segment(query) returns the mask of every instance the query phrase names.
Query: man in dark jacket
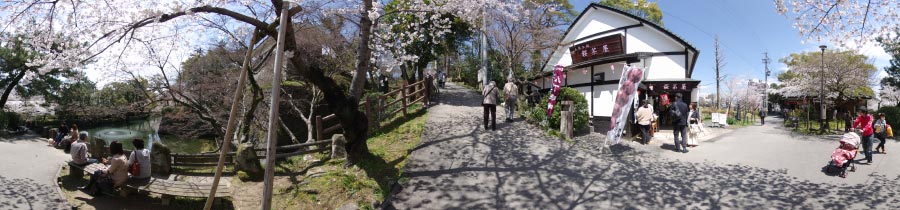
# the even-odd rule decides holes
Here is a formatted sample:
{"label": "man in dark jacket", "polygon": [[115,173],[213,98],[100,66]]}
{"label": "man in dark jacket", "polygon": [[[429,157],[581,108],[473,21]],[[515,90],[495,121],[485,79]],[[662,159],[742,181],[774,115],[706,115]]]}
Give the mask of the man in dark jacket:
{"label": "man in dark jacket", "polygon": [[765,125],[765,121],[766,113],[763,109],[760,109],[758,114],[760,118],[761,124],[761,125]]}
{"label": "man in dark jacket", "polygon": [[675,144],[675,149],[683,153],[687,153],[688,152],[686,143],[687,139],[688,118],[689,110],[687,104],[683,102],[681,93],[677,93],[675,97],[675,101],[670,108],[670,109],[674,131],[673,129]]}

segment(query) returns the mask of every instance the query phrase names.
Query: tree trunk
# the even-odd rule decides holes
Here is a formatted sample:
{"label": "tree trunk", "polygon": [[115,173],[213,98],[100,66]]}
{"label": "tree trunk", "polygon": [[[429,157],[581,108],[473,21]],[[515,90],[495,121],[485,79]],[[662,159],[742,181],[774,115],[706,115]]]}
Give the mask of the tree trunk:
{"label": "tree trunk", "polygon": [[4,91],[3,95],[0,98],[0,109],[4,109],[9,96],[13,90],[18,84],[21,79],[25,76],[28,71],[27,67],[21,67],[23,70],[18,73],[8,84]]}
{"label": "tree trunk", "polygon": [[[310,49],[304,49],[298,48],[294,34],[294,30],[288,30],[284,50],[302,54],[299,56],[294,56],[290,58],[291,63],[299,74],[318,87],[323,93],[324,98],[328,103],[344,128],[344,134],[348,142],[345,147],[349,155],[348,159],[350,164],[360,161],[365,157],[371,156],[366,143],[366,135],[368,128],[368,121],[365,115],[358,109],[359,103],[359,97],[362,93],[362,87],[364,83],[365,72],[370,68],[369,59],[371,52],[369,45],[371,39],[372,21],[363,13],[360,23],[360,39],[358,57],[359,63],[348,95],[336,81],[325,74],[324,70],[316,64],[311,64],[307,58],[315,57],[317,53]],[[372,9],[372,0],[364,0],[364,12]]]}

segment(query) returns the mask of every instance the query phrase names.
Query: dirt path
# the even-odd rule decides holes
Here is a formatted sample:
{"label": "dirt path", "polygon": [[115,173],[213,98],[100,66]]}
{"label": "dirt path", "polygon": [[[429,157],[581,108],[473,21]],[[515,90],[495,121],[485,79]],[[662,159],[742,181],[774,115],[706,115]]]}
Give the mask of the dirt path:
{"label": "dirt path", "polygon": [[0,182],[0,209],[68,209],[68,205],[60,194],[56,185],[56,173],[68,156],[54,148],[48,146],[45,140],[35,135],[25,135],[20,137],[0,139],[0,161]]}
{"label": "dirt path", "polygon": [[[748,209],[772,208],[785,209],[898,209],[900,204],[894,195],[900,192],[900,176],[862,171],[850,174],[866,180],[860,182],[827,176],[815,169],[824,165],[823,158],[829,157],[831,149],[819,150],[831,144],[827,142],[813,142],[789,135],[758,135],[768,127],[742,129],[704,143],[687,154],[677,153],[668,150],[670,142],[647,146],[628,143],[612,146],[610,152],[599,153],[595,148],[600,139],[585,138],[572,144],[548,137],[535,127],[522,122],[498,124],[498,131],[484,131],[481,124],[480,95],[450,83],[443,91],[444,103],[430,108],[422,143],[411,152],[400,190],[387,203],[387,209],[659,209],[679,208]],[[784,149],[753,150],[757,144],[773,143],[768,141],[788,141],[792,143],[774,142]],[[813,172],[794,173],[790,170],[813,170]],[[793,161],[797,163],[776,163],[779,161]]]}

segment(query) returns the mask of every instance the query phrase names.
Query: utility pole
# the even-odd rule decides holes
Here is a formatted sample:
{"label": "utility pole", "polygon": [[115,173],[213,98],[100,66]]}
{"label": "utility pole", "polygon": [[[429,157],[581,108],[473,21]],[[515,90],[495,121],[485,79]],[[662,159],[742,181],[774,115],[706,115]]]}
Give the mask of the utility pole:
{"label": "utility pole", "polygon": [[822,64],[820,74],[820,88],[819,92],[820,104],[820,111],[821,109],[820,116],[820,132],[824,132],[827,127],[826,124],[826,111],[824,93],[824,79],[825,75],[824,73],[825,69],[824,56],[825,51],[827,47],[826,45],[820,45],[821,52],[822,52],[821,56]]}
{"label": "utility pole", "polygon": [[767,50],[764,54],[764,58],[762,60],[765,66],[765,70],[764,91],[764,95],[763,108],[764,112],[768,113],[769,108],[768,97],[768,76],[770,76],[770,71],[768,67],[768,65],[770,61],[768,57]]}

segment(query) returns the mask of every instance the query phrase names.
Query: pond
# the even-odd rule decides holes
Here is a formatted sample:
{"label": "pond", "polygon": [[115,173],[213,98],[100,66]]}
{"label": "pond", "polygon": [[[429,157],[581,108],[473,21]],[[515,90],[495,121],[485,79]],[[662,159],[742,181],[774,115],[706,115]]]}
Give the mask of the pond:
{"label": "pond", "polygon": [[186,139],[171,135],[164,135],[158,136],[157,131],[161,122],[160,117],[153,117],[143,120],[135,120],[124,123],[122,125],[104,126],[87,129],[91,138],[101,138],[108,144],[113,141],[117,141],[122,143],[125,150],[131,150],[135,147],[131,143],[132,140],[138,138],[145,141],[145,148],[151,148],[151,141],[148,139],[154,139],[153,142],[159,141],[168,147],[172,153],[187,153],[191,154],[211,151],[215,149],[215,145],[213,141],[209,139]]}

